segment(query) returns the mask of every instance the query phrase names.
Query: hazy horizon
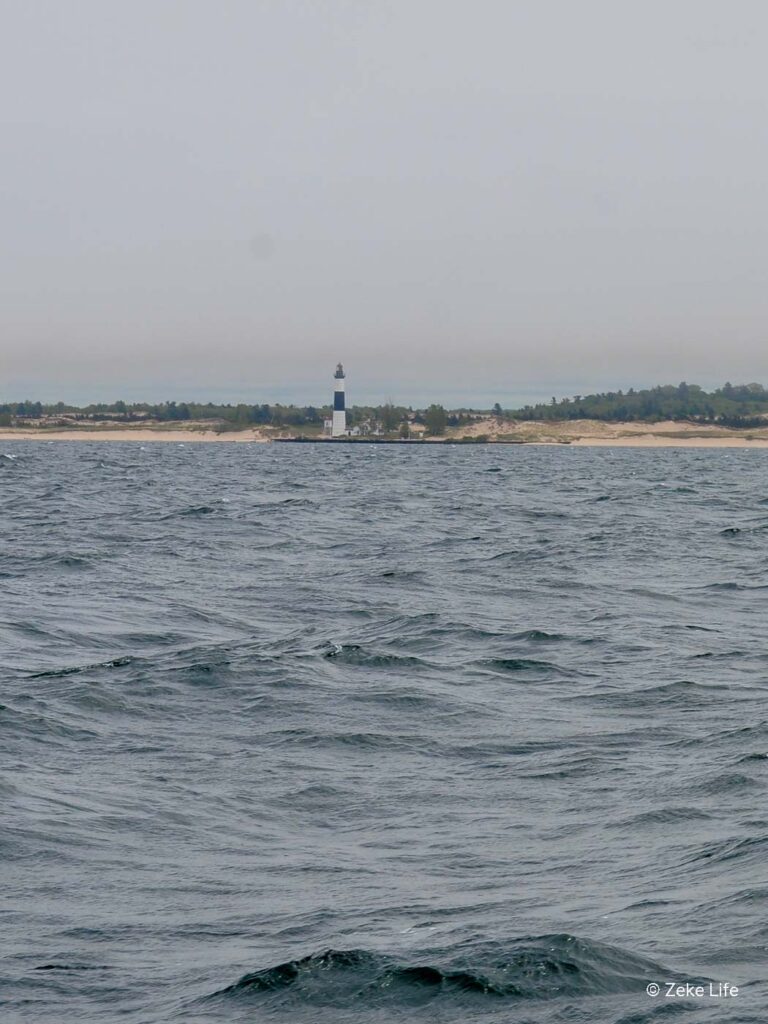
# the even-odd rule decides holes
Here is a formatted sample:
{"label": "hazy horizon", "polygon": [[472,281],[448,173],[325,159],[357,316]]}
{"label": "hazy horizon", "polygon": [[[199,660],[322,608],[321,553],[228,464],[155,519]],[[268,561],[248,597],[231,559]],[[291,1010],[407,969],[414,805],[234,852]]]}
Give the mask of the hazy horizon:
{"label": "hazy horizon", "polygon": [[768,295],[760,268],[768,234],[764,195],[768,148],[762,128],[768,89],[762,43],[768,10],[754,1],[621,5],[605,0],[477,3],[233,0],[217,5],[198,0],[38,3],[6,2],[0,53],[2,189],[0,401],[194,400],[328,402],[334,364],[341,358],[349,370],[350,402],[511,407],[581,393],[686,381],[703,385],[768,380]]}

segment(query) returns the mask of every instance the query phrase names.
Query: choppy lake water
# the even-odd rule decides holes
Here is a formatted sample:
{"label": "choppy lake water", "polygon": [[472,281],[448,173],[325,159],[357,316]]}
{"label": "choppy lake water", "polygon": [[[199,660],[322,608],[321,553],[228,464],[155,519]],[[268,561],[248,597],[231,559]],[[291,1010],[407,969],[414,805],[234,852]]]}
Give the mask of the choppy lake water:
{"label": "choppy lake water", "polygon": [[[5,1022],[292,1022],[492,1022],[642,1024],[659,1020],[763,1022],[768,1004],[768,807],[768,641],[768,451],[517,448],[16,443],[0,449],[2,827],[0,842],[3,913],[0,1018]],[[739,984],[737,997],[651,998],[645,986],[674,980]]]}

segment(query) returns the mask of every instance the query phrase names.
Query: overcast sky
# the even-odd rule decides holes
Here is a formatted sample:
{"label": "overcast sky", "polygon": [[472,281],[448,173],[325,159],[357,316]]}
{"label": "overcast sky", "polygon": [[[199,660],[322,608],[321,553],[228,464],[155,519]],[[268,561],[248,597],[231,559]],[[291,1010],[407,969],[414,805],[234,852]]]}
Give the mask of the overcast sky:
{"label": "overcast sky", "polygon": [[327,401],[336,360],[347,365],[350,400],[514,404],[522,398],[655,383],[768,380],[768,109],[768,6],[761,0],[126,0],[0,0],[0,330],[0,397],[76,401],[147,398]]}

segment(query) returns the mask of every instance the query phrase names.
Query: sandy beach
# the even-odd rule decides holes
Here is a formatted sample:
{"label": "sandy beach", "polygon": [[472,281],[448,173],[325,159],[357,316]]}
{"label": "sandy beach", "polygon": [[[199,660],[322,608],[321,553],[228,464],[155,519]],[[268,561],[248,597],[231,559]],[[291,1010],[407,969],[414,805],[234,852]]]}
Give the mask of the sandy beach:
{"label": "sandy beach", "polygon": [[130,428],[64,429],[10,429],[0,430],[0,442],[24,441],[127,442],[173,442],[181,444],[193,443],[240,442],[265,442],[270,439],[255,430],[219,432],[211,429],[195,429],[191,427],[161,428],[142,427],[135,429]]}
{"label": "sandy beach", "polygon": [[591,437],[578,439],[571,442],[574,446],[591,447],[677,448],[768,448],[768,438],[764,437],[754,438],[746,438],[738,434],[726,437],[706,437],[694,436],[678,438],[653,434],[640,434],[630,437]]}
{"label": "sandy beach", "polygon": [[[499,421],[489,418],[464,427],[449,430],[442,440],[449,443],[468,437],[486,437],[491,441],[546,445],[554,444],[597,447],[768,448],[768,429],[734,430],[716,426],[668,421],[656,423],[608,423],[592,420],[562,421]],[[20,441],[128,442],[202,443],[265,443],[277,437],[291,436],[286,432],[279,433],[262,430],[219,431],[208,425],[149,426],[145,424],[136,427],[34,428],[7,428],[0,431],[0,443]]]}

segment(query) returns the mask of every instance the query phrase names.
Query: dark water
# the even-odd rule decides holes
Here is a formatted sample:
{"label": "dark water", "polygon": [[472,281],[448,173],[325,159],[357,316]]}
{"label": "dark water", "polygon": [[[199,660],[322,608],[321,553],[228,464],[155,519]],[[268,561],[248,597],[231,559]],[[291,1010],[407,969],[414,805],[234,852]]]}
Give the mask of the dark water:
{"label": "dark water", "polygon": [[[768,452],[491,447],[437,448],[16,443],[0,450],[2,709],[2,962],[0,1019],[4,1022],[465,1022],[764,1022],[768,1003],[768,641]],[[645,985],[673,980],[738,984],[737,997],[650,998]]]}

